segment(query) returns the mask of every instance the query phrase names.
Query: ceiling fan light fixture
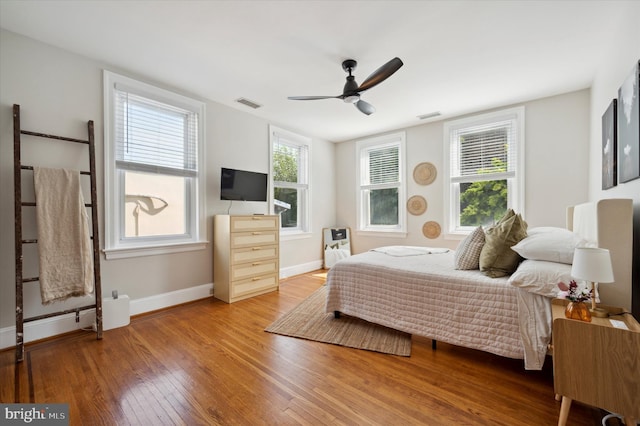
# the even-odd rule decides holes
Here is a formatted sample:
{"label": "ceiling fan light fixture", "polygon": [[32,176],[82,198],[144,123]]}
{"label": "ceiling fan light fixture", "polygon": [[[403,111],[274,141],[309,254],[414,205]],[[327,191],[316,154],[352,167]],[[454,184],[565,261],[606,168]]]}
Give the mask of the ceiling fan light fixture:
{"label": "ceiling fan light fixture", "polygon": [[360,96],[357,94],[353,94],[355,95],[350,95],[343,98],[345,99],[343,99],[345,103],[355,103],[359,101],[360,100]]}

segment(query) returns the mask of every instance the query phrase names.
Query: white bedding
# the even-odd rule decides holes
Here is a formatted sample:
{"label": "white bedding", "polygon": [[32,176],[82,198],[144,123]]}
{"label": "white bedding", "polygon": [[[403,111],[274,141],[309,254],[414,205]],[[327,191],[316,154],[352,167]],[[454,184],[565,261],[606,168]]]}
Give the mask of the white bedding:
{"label": "white bedding", "polygon": [[328,294],[326,304],[326,312],[337,311],[375,323],[410,333],[511,358],[525,359],[525,369],[541,369],[543,364],[551,332],[551,308],[550,299],[521,290],[508,284],[508,278],[490,278],[478,271],[462,271],[453,269],[453,252],[402,256],[385,255],[384,251],[397,253],[396,250],[369,251],[337,262],[327,275]]}

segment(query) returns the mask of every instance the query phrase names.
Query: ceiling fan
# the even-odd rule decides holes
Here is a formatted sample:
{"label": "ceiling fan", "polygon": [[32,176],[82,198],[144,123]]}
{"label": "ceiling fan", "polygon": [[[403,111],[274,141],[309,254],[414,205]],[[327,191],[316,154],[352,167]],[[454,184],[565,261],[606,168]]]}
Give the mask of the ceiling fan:
{"label": "ceiling fan", "polygon": [[337,96],[296,96],[288,97],[289,100],[307,100],[330,99],[334,98],[341,99],[347,103],[352,103],[364,114],[369,115],[375,112],[375,108],[370,104],[360,99],[360,93],[373,87],[385,80],[397,71],[404,64],[397,56],[383,65],[366,78],[359,87],[352,72],[358,66],[356,61],[352,59],[348,59],[342,62],[342,67],[345,72],[348,72],[342,94]]}

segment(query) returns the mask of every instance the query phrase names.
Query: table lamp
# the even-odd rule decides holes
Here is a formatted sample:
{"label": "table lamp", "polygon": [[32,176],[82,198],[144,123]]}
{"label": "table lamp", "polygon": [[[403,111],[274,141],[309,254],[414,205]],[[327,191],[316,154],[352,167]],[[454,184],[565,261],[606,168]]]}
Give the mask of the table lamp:
{"label": "table lamp", "polygon": [[590,310],[593,316],[598,317],[607,317],[608,313],[606,309],[596,307],[596,283],[609,283],[614,281],[614,278],[609,250],[600,248],[588,248],[576,248],[574,252],[573,262],[571,272],[572,277],[576,279],[588,281],[592,283],[592,294],[591,301],[592,305]]}

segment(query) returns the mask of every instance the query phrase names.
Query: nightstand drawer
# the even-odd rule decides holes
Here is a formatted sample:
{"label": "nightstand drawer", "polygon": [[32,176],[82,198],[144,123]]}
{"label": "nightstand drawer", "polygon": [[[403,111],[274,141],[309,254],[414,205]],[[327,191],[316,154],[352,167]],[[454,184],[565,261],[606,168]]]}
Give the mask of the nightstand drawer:
{"label": "nightstand drawer", "polygon": [[244,263],[272,259],[276,259],[278,256],[278,250],[276,245],[264,245],[260,246],[255,246],[247,248],[233,249],[231,251],[231,264],[235,265],[239,263]]}
{"label": "nightstand drawer", "polygon": [[235,233],[231,234],[231,248],[247,247],[265,245],[275,245],[278,241],[278,236],[277,231],[254,231],[250,232]]}
{"label": "nightstand drawer", "polygon": [[231,216],[230,232],[258,231],[265,230],[278,230],[278,217],[274,216],[263,216],[258,215],[254,216]]}
{"label": "nightstand drawer", "polygon": [[278,262],[275,260],[259,261],[236,265],[231,268],[231,280],[235,286],[235,281],[257,276],[271,274],[278,272]]}
{"label": "nightstand drawer", "polygon": [[254,293],[262,292],[266,292],[270,290],[276,290],[278,286],[278,278],[277,273],[273,275],[265,275],[241,281],[235,282],[232,287],[231,298],[237,298]]}

